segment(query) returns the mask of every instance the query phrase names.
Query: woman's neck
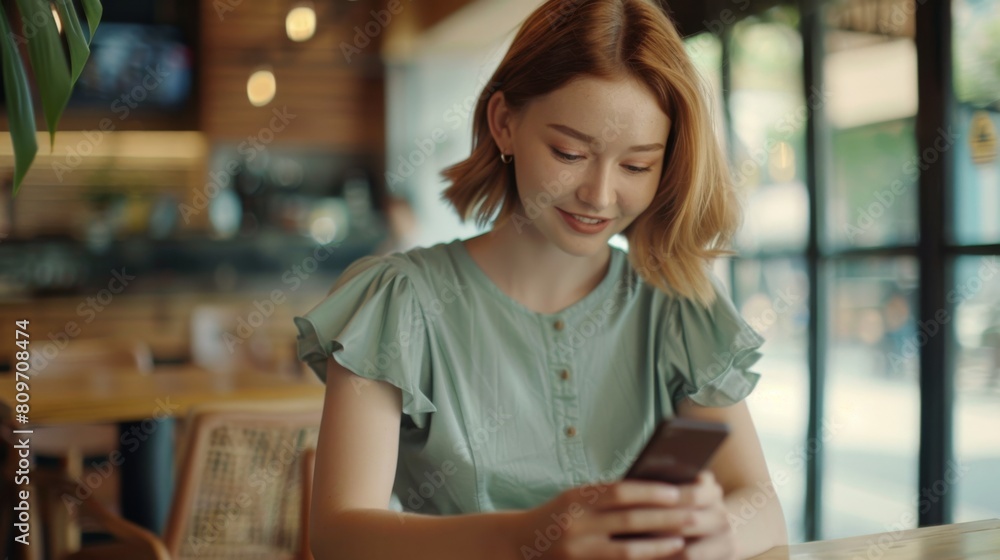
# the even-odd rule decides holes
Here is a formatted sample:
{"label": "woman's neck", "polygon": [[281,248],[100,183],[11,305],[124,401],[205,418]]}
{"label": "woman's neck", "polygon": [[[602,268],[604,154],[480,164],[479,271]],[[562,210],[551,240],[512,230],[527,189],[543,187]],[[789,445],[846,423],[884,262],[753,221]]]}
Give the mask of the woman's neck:
{"label": "woman's neck", "polygon": [[465,241],[465,247],[473,259],[500,290],[532,311],[543,313],[556,313],[579,301],[597,287],[605,277],[610,265],[611,247],[607,246],[599,253],[587,258],[566,253],[529,225],[519,231],[510,221],[490,231]]}

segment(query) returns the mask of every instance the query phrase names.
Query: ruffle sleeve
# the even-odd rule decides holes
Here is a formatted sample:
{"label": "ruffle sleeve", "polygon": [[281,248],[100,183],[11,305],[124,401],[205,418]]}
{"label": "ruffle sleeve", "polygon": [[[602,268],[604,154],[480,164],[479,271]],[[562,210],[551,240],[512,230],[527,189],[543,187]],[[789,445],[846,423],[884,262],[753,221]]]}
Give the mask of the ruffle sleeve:
{"label": "ruffle sleeve", "polygon": [[717,278],[712,275],[711,280],[716,293],[716,300],[707,308],[694,301],[680,297],[672,298],[672,310],[667,313],[658,367],[674,410],[686,396],[699,405],[716,407],[733,405],[748,396],[759,381],[760,374],[749,370],[761,357],[759,350],[764,340],[740,315]]}
{"label": "ruffle sleeve", "polygon": [[327,296],[304,316],[292,318],[299,332],[297,339],[297,354],[325,383],[328,360],[331,356],[345,368],[364,378],[388,382],[402,390],[402,412],[410,416],[418,428],[426,426],[427,414],[437,410],[432,401],[431,359],[427,323],[411,276],[403,272],[404,267],[390,256],[365,256],[350,264],[337,279]]}

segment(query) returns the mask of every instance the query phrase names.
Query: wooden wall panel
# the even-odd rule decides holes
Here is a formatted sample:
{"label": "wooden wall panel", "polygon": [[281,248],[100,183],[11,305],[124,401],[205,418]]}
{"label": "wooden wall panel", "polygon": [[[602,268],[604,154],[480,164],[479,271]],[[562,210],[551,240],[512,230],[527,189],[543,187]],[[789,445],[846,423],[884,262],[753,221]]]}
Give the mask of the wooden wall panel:
{"label": "wooden wall panel", "polygon": [[[296,43],[285,37],[284,18],[292,3],[274,0],[242,2],[220,15],[214,1],[204,0],[202,4],[202,129],[213,142],[242,141],[268,127],[275,108],[296,115],[287,128],[274,135],[274,145],[306,145],[351,153],[383,154],[384,150],[384,79],[379,54],[382,30],[393,24],[391,19],[349,63],[345,58],[339,45],[343,42],[354,44],[355,26],[363,27],[374,18],[369,11],[385,9],[374,2],[316,2],[317,34],[307,42]],[[273,101],[265,107],[253,107],[246,97],[246,80],[253,71],[268,66],[276,76],[277,92]],[[412,9],[403,1],[404,9]]]}

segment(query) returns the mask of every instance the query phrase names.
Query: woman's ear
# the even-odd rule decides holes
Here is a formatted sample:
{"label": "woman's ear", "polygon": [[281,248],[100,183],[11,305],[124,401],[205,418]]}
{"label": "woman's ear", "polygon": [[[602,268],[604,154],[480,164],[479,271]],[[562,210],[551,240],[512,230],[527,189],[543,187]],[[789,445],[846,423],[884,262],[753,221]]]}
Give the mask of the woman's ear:
{"label": "woman's ear", "polygon": [[507,103],[502,91],[497,91],[491,97],[488,103],[487,110],[487,119],[491,134],[499,150],[503,154],[513,154],[513,127],[514,115]]}

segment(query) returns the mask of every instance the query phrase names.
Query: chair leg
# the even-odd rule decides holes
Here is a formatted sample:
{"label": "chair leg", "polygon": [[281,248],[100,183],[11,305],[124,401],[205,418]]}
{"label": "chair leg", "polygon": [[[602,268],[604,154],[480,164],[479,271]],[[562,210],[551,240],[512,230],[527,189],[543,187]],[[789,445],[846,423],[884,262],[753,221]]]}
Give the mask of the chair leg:
{"label": "chair leg", "polygon": [[[61,498],[62,494],[58,489],[51,489],[46,495],[47,500],[46,507],[49,518],[50,533],[47,543],[49,547],[51,558],[61,558],[66,554],[79,550],[81,545],[81,534],[80,527],[75,515],[68,511]],[[79,480],[83,473],[83,456],[78,448],[70,448],[64,456],[59,459],[59,474],[71,480]]]}

